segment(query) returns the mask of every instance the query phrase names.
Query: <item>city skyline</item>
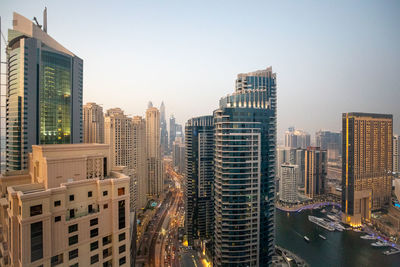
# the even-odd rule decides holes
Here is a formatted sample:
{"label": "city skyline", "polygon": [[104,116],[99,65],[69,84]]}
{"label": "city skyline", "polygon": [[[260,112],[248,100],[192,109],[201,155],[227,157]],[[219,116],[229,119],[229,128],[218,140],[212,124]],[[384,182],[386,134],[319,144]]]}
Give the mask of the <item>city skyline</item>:
{"label": "city skyline", "polygon": [[[400,3],[388,2],[384,6],[370,1],[359,6],[355,3],[346,3],[346,10],[335,3],[315,3],[311,6],[300,3],[255,3],[261,7],[241,16],[240,22],[235,19],[242,8],[237,2],[227,6],[222,3],[208,5],[171,3],[154,5],[149,3],[120,4],[105,9],[102,2],[95,6],[79,2],[79,9],[72,3],[54,3],[19,1],[4,1],[1,12],[3,32],[12,26],[12,12],[16,11],[31,19],[35,15],[42,24],[41,14],[44,6],[48,7],[48,33],[85,60],[84,88],[83,102],[95,102],[103,105],[104,110],[118,106],[130,114],[143,116],[148,101],[152,100],[157,107],[164,100],[167,116],[174,114],[180,124],[192,117],[207,114],[218,107],[215,100],[234,89],[233,79],[239,71],[244,72],[273,66],[279,75],[278,108],[278,140],[282,140],[284,131],[290,126],[305,130],[312,135],[320,129],[340,131],[341,113],[359,111],[394,114],[394,133],[400,133],[399,110],[395,101],[400,97],[398,73],[400,69],[400,52],[396,49],[400,36],[396,30],[400,25],[396,15],[400,8]],[[253,42],[238,39],[234,42],[228,41],[242,34],[256,37]],[[127,31],[131,32],[125,43],[117,42],[114,38]],[[57,20],[64,14],[72,13],[73,8],[74,20]],[[309,112],[307,104],[311,100],[314,108],[322,112]],[[266,16],[260,14],[269,8],[278,11]],[[87,21],[85,14],[92,8],[91,19]],[[117,45],[112,54],[104,52]],[[103,67],[113,61],[113,68]],[[107,94],[109,90],[117,91],[119,94]],[[128,77],[123,79],[116,79],[112,77]],[[227,39],[230,47],[225,47]],[[296,42],[296,46],[287,45]],[[151,16],[143,16],[150,12]]]}

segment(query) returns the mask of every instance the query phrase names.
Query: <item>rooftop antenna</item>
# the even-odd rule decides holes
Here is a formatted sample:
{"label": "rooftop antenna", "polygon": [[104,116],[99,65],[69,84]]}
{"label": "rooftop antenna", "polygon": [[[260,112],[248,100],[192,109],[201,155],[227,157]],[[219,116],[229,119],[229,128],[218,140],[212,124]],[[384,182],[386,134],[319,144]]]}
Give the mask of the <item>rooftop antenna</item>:
{"label": "rooftop antenna", "polygon": [[47,33],[47,8],[46,6],[43,12],[43,31]]}
{"label": "rooftop antenna", "polygon": [[36,17],[33,18],[33,19],[39,28],[42,28],[42,25],[39,24]]}

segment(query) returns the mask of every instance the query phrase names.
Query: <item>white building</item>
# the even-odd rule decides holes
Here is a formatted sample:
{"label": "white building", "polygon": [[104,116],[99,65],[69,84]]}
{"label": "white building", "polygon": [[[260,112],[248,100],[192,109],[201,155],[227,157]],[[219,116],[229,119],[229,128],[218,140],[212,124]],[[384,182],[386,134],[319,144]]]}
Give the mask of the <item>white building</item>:
{"label": "white building", "polygon": [[280,191],[279,189],[280,194],[279,197],[281,201],[289,203],[295,203],[298,201],[297,190],[297,182],[299,174],[299,169],[298,165],[286,164],[281,164],[281,168]]}

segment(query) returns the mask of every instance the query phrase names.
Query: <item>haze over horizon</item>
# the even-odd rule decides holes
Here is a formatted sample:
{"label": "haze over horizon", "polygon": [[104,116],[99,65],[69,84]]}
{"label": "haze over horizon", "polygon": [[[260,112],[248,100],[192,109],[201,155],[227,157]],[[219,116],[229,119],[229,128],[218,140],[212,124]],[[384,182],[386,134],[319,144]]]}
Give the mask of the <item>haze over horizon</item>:
{"label": "haze over horizon", "polygon": [[[99,1],[95,4],[81,1],[56,2],[42,1],[5,1],[1,2],[2,32],[12,27],[12,11],[31,19],[35,16],[42,24],[42,11],[47,5],[48,13],[48,33],[61,44],[84,60],[84,102],[95,102],[103,105],[104,109],[119,107],[130,115],[144,115],[149,100],[157,107],[164,101],[168,118],[172,112],[181,124],[191,117],[211,114],[218,106],[219,99],[234,90],[234,82],[238,73],[250,72],[271,66],[277,74],[278,108],[278,139],[282,139],[283,131],[292,125],[313,135],[318,129],[341,130],[341,113],[354,111],[394,114],[394,134],[400,134],[400,50],[400,17],[400,1],[363,1],[307,2],[273,2],[255,1],[246,3],[234,1],[182,3],[178,1],[164,2],[121,2],[110,7],[107,1]],[[4,43],[2,42],[2,58],[4,58]]]}

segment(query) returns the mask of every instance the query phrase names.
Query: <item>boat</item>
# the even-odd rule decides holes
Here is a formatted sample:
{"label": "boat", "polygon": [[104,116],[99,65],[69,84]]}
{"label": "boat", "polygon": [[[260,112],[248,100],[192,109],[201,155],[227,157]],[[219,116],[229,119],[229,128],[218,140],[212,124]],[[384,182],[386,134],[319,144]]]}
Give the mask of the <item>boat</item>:
{"label": "boat", "polygon": [[374,240],[377,238],[371,235],[364,235],[359,237],[362,239],[370,240]]}
{"label": "boat", "polygon": [[391,245],[386,242],[377,241],[377,242],[372,243],[371,245],[375,247],[386,247]]}
{"label": "boat", "polygon": [[338,221],[338,218],[336,216],[329,214],[328,213],[327,217],[332,220],[334,221]]}
{"label": "boat", "polygon": [[335,228],[328,224],[323,218],[319,218],[314,216],[309,215],[308,217],[309,221],[310,221],[325,229],[329,231],[334,231],[335,229]]}
{"label": "boat", "polygon": [[306,236],[304,236],[305,241],[310,242],[310,239]]}
{"label": "boat", "polygon": [[340,231],[341,232],[346,229],[344,226],[343,226],[338,222],[337,221],[334,225],[336,230]]}
{"label": "boat", "polygon": [[321,212],[322,213],[326,213],[327,212],[324,208]]}
{"label": "boat", "polygon": [[333,213],[337,213],[338,211],[334,206],[332,210]]}
{"label": "boat", "polygon": [[326,237],[320,234],[319,233],[319,237],[323,239],[324,240],[326,240]]}
{"label": "boat", "polygon": [[314,205],[313,210],[317,210],[321,208],[319,206],[315,206]]}
{"label": "boat", "polygon": [[383,252],[384,255],[391,255],[395,254],[400,253],[400,250],[396,249],[393,249]]}

